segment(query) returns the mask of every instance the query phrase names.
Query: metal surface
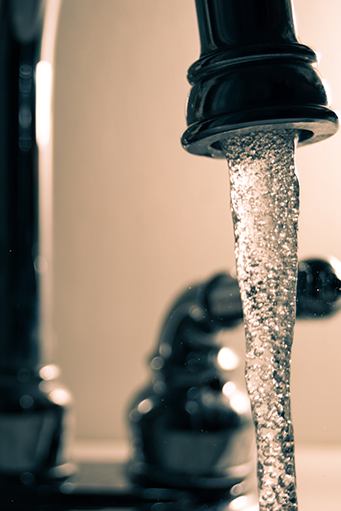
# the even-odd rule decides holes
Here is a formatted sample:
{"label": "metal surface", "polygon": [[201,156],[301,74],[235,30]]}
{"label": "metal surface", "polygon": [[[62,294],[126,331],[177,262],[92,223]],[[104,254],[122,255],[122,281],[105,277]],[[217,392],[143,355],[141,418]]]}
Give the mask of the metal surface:
{"label": "metal surface", "polygon": [[[29,39],[25,24],[18,21],[16,3],[4,0],[1,5],[0,18],[0,108],[1,112],[0,123],[0,256],[2,262],[0,266],[0,374],[14,374],[23,368],[36,373],[41,353],[39,334],[39,286],[35,262],[38,255],[39,236],[38,229],[38,150],[35,133],[35,71],[42,31],[41,19],[34,21],[38,26]],[[17,35],[22,35],[25,42],[20,41]]]}
{"label": "metal surface", "polygon": [[316,56],[308,47],[298,43],[295,33],[290,0],[196,0],[201,46],[201,57],[189,68],[188,79],[192,86],[187,105],[187,129],[181,138],[184,148],[194,154],[221,158],[225,157],[219,142],[223,139],[251,131],[291,128],[298,131],[298,145],[310,144],[333,135],[338,129],[337,115],[329,109],[326,93],[320,76],[315,68]]}
{"label": "metal surface", "polygon": [[[66,463],[65,440],[70,403],[70,394],[56,380],[58,368],[44,365],[44,348],[47,341],[42,325],[48,300],[45,282],[47,273],[48,240],[51,236],[49,181],[50,177],[49,144],[49,103],[42,99],[50,97],[50,62],[42,61],[43,56],[44,25],[51,2],[43,0],[3,0],[0,5],[0,240],[0,484],[1,492],[13,484],[39,483],[63,479],[69,475],[71,466]],[[49,25],[50,39],[57,21],[56,18]],[[59,1],[54,1],[54,15]]]}

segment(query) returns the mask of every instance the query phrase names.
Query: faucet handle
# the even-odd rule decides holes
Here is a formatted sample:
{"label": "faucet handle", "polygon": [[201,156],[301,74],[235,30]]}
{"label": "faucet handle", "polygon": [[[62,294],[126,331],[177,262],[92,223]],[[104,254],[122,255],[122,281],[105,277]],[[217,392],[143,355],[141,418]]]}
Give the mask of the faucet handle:
{"label": "faucet handle", "polygon": [[[222,329],[232,329],[242,322],[243,314],[238,282],[234,276],[226,273],[219,273],[207,281],[191,286],[172,304],[161,332],[159,343],[151,358],[152,377],[146,388],[139,392],[130,405],[128,412],[133,454],[128,470],[131,478],[140,484],[156,484],[194,490],[205,498],[213,492],[237,491],[246,481],[252,470],[251,448],[254,430],[246,394],[239,391],[233,380],[232,367],[224,363],[222,353],[232,354],[232,350],[223,346],[219,334]],[[335,260],[307,259],[298,264],[297,317],[326,316],[338,308],[341,294],[341,263]]]}
{"label": "faucet handle", "polygon": [[341,263],[336,258],[332,257],[327,260],[316,258],[312,258],[304,260],[299,263],[298,270],[297,297],[297,317],[304,318],[304,317],[315,318],[329,316],[338,311],[341,307]]}
{"label": "faucet handle", "polygon": [[[298,265],[297,294],[297,305],[296,314],[297,318],[318,318],[332,315],[338,311],[341,307],[341,262],[331,256],[329,259],[313,258],[302,260]],[[220,274],[211,280],[210,285],[206,287],[206,297],[205,299],[210,316],[226,327],[232,327],[242,320],[243,315],[242,310],[242,304],[237,279],[228,274]]]}

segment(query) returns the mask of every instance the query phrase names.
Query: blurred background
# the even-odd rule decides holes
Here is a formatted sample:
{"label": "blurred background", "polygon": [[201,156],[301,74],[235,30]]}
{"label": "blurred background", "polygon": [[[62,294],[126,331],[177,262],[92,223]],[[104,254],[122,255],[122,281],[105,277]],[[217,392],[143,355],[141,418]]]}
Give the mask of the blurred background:
{"label": "blurred background", "polygon": [[[155,346],[164,315],[175,296],[186,287],[221,270],[232,270],[234,266],[232,222],[229,205],[229,186],[226,162],[189,155],[181,148],[180,138],[185,128],[185,102],[189,87],[186,78],[187,69],[199,56],[199,43],[194,0],[64,0],[61,9],[56,50],[54,119],[54,360],[62,367],[62,380],[73,392],[76,415],[76,440],[126,440],[125,412],[130,398],[149,378],[147,360]],[[297,443],[341,444],[340,364],[341,358],[341,315],[318,321],[299,321],[296,326],[292,366],[292,396],[293,418]],[[319,144],[300,149],[297,155],[297,168],[301,185],[301,207],[299,241],[299,258],[333,255],[341,259],[340,219],[341,157],[341,132],[334,137]],[[341,109],[340,33],[341,7],[339,0],[294,0],[298,38],[320,54],[319,71],[328,81],[334,110]],[[242,355],[244,340],[242,327],[229,334]]]}

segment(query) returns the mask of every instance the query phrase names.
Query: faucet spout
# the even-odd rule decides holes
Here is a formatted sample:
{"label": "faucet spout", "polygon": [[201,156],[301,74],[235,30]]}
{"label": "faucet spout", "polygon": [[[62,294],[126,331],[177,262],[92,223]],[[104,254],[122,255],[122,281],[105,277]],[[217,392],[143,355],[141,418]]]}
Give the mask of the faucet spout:
{"label": "faucet spout", "polygon": [[241,3],[237,0],[196,0],[196,5],[201,46],[201,57],[189,68],[188,79],[192,86],[187,105],[187,128],[182,138],[183,148],[194,154],[221,158],[225,157],[219,142],[233,134],[244,133],[257,130],[294,129],[298,132],[298,145],[313,143],[333,135],[338,130],[338,119],[335,113],[328,108],[328,99],[320,76],[315,68],[316,56],[311,49],[297,41],[293,18],[291,0],[247,0]]}

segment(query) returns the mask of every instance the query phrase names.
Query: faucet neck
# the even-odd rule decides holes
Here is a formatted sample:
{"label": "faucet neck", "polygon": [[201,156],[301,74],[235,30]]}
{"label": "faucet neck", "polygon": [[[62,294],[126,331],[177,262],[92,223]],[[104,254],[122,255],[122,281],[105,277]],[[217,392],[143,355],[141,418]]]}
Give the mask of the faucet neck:
{"label": "faucet neck", "polygon": [[291,0],[242,0],[196,0],[196,5],[201,45],[201,57],[213,52],[238,48],[243,46],[271,44],[297,44],[293,18]]}
{"label": "faucet neck", "polygon": [[40,205],[43,191],[39,182],[41,178],[38,144],[36,133],[36,110],[37,80],[36,65],[40,59],[44,17],[46,9],[46,0],[1,0],[0,5],[0,152],[0,202],[1,206],[0,239],[0,258],[2,262],[0,270],[0,375],[10,375],[24,369],[35,375],[42,364],[41,319],[41,283],[44,277],[39,266],[41,260],[40,256],[41,232],[40,226],[42,213]]}

